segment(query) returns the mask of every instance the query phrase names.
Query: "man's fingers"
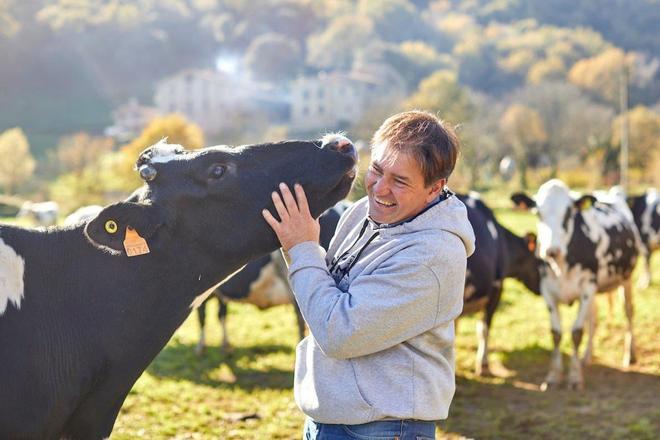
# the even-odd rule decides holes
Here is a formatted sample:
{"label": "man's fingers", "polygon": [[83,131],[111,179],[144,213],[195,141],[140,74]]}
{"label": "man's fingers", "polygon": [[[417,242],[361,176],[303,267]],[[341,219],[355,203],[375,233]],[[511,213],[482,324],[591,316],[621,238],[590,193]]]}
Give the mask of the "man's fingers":
{"label": "man's fingers", "polygon": [[311,216],[307,199],[303,188],[301,184],[295,183],[294,188],[299,209],[301,213]]}
{"label": "man's fingers", "polygon": [[262,211],[262,215],[266,221],[273,229],[276,233],[279,228],[279,223],[267,209],[263,209]]}
{"label": "man's fingers", "polygon": [[285,183],[280,183],[279,188],[280,190],[288,211],[291,212],[295,210],[298,210],[298,206],[295,199],[294,199],[293,195],[288,187]]}
{"label": "man's fingers", "polygon": [[279,216],[281,221],[288,220],[289,218],[289,214],[286,207],[284,205],[280,196],[277,192],[273,192],[272,195],[272,200],[274,204],[276,210]]}

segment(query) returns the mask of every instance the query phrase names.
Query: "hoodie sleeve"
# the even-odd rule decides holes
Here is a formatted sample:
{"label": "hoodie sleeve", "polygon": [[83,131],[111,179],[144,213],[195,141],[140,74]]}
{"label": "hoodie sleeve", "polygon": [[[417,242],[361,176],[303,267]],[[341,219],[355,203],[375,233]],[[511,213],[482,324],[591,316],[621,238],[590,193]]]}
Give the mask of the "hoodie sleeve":
{"label": "hoodie sleeve", "polygon": [[[403,342],[457,317],[461,311],[465,276],[466,258],[465,248],[456,236],[454,246],[447,246],[444,253],[434,260],[433,266],[422,263],[418,257],[397,254],[384,262],[368,274],[361,274],[353,280],[347,293],[338,289],[326,266],[323,249],[310,241],[291,248],[290,282],[302,313],[316,341],[327,356],[339,359],[358,357],[381,351]],[[410,254],[415,251],[413,246],[410,252],[400,252]]]}

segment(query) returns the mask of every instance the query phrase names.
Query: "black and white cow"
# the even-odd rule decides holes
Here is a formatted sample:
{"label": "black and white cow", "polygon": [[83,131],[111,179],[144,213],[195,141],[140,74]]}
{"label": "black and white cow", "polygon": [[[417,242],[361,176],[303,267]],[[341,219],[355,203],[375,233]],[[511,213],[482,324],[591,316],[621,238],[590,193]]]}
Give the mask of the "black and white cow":
{"label": "black and white cow", "polygon": [[478,348],[475,361],[475,374],[480,375],[489,374],[488,355],[488,339],[493,317],[501,297],[504,278],[511,277],[519,280],[532,292],[540,295],[540,267],[542,263],[534,254],[535,237],[530,235],[523,238],[516,235],[501,225],[496,219],[492,211],[484,203],[475,192],[468,195],[456,195],[466,206],[469,220],[475,233],[476,243],[475,253],[468,258],[464,296],[464,305],[462,316],[482,310],[484,311],[482,318],[477,324]]}
{"label": "black and white cow", "polygon": [[16,216],[18,218],[23,218],[27,217],[32,219],[38,226],[48,226],[55,225],[57,221],[59,212],[59,207],[58,203],[53,201],[41,202],[37,202],[25,201]]}
{"label": "black and white cow", "polygon": [[624,367],[635,362],[635,354],[632,319],[633,313],[631,276],[639,253],[636,227],[627,213],[599,201],[591,195],[574,198],[564,182],[554,179],[543,184],[533,200],[521,192],[510,197],[517,206],[535,208],[538,215],[538,255],[547,262],[546,273],[541,275],[540,291],[549,307],[554,344],[550,370],[544,382],[543,389],[558,385],[562,379],[562,359],[559,347],[562,333],[558,304],[579,301],[577,317],[572,327],[573,352],[568,379],[569,387],[580,389],[584,387],[582,365],[578,355],[585,322],[589,323],[590,339],[583,360],[587,365],[591,360],[592,353],[591,346],[596,324],[595,294],[623,286],[625,309],[628,323],[624,352]]}
{"label": "black and white cow", "polygon": [[0,225],[0,439],[99,439],[109,437],[120,407],[133,384],[190,313],[191,305],[202,301],[217,285],[248,262],[278,248],[278,239],[260,214],[264,208],[273,209],[271,194],[281,182],[304,185],[312,214],[317,216],[346,196],[355,177],[356,151],[348,139],[331,135],[322,141],[292,141],[230,148],[214,147],[191,152],[161,143],[142,152],[136,166],[146,184],[127,201],[108,206],[91,222],[70,228],[39,230]]}
{"label": "black and white cow", "polygon": [[[261,309],[265,309],[282,304],[292,304],[296,314],[299,338],[303,339],[305,330],[305,322],[289,287],[287,277],[288,271],[281,252],[278,250],[251,262],[216,289],[213,296],[209,297],[197,310],[200,332],[199,342],[196,347],[196,354],[204,353],[206,346],[205,328],[206,306],[207,302],[214,296],[218,298],[219,304],[218,317],[220,321],[222,330],[222,343],[221,347],[224,351],[230,347],[226,323],[228,308],[228,302],[235,301],[252,304]],[[341,215],[351,205],[346,201],[341,201],[321,215],[319,219],[320,227],[320,244],[327,250]]]}
{"label": "black and white cow", "polygon": [[651,266],[650,261],[653,252],[660,248],[660,198],[655,189],[649,189],[642,195],[628,197],[627,201],[633,215],[634,220],[639,232],[641,241],[641,250],[645,260],[645,271],[639,279],[639,287],[644,288],[648,287],[651,282]]}

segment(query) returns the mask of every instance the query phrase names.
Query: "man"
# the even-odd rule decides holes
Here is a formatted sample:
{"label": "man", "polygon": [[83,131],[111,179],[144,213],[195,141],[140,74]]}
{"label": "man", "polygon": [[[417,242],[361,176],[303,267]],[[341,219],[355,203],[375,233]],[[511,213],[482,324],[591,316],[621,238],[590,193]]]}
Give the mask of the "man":
{"label": "man", "polygon": [[295,197],[286,185],[280,184],[281,197],[276,191],[272,196],[280,222],[266,209],[263,213],[290,257],[289,277],[297,302],[312,333],[297,346],[294,388],[296,403],[307,416],[304,439],[381,438],[422,439],[435,438],[435,421],[446,418],[455,388],[454,363],[454,320],[461,312],[467,257],[474,251],[474,235],[464,206],[445,186],[455,166],[459,145],[454,132],[431,113],[412,111],[395,115],[386,120],[373,137],[371,161],[365,180],[367,196],[353,205],[341,218],[327,254],[318,244],[319,224],[311,217],[303,188],[295,184]]}

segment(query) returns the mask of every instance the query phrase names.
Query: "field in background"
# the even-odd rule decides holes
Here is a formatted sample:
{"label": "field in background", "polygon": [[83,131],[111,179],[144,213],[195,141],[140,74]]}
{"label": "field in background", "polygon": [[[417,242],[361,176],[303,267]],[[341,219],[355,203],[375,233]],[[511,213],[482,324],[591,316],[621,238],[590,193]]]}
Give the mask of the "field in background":
{"label": "field in background", "polygon": [[[617,296],[612,317],[605,297],[598,298],[600,322],[596,340],[594,365],[586,369],[587,390],[581,393],[565,390],[543,393],[538,390],[547,370],[551,347],[548,313],[542,300],[527,291],[518,282],[506,281],[504,295],[491,332],[491,363],[496,376],[488,378],[475,377],[472,372],[476,341],[474,329],[477,316],[460,319],[457,340],[457,390],[448,419],[439,425],[438,437],[443,439],[474,438],[529,438],[600,439],[623,438],[648,439],[660,438],[660,318],[660,257],[656,256],[654,263],[655,282],[650,288],[637,293],[635,323],[639,363],[627,371],[622,369],[624,317],[621,302]],[[135,385],[121,410],[112,438],[122,440],[138,438],[157,439],[299,439],[304,418],[293,402],[292,377],[297,332],[292,307],[282,306],[262,312],[249,305],[231,304],[228,330],[235,349],[228,353],[219,351],[219,325],[212,315],[207,338],[211,346],[205,357],[199,359],[194,353],[198,329],[195,315],[190,317]],[[496,213],[503,223],[519,233],[535,229],[532,215],[500,208]],[[562,308],[563,328],[569,331],[577,306]],[[563,341],[563,353],[570,354],[570,337],[566,334]],[[211,313],[218,309],[214,301]]]}

